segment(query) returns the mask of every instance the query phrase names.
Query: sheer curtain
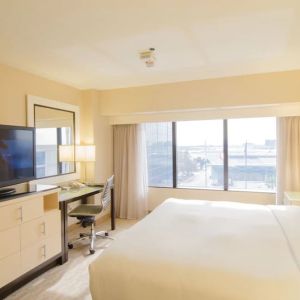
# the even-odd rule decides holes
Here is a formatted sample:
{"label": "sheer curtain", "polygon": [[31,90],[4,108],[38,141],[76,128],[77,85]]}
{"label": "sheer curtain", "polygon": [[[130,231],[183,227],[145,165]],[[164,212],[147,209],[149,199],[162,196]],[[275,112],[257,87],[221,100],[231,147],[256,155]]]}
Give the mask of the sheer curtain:
{"label": "sheer curtain", "polygon": [[148,185],[147,166],[146,141],[144,129],[144,125],[140,124],[133,124],[129,125],[115,125],[113,134],[114,136],[114,163],[115,185],[116,212],[117,217],[131,219],[139,219],[147,214],[147,203]]}
{"label": "sheer curtain", "polygon": [[283,204],[283,195],[285,191],[300,191],[300,117],[282,117],[277,119],[277,191],[276,200],[277,204]]}

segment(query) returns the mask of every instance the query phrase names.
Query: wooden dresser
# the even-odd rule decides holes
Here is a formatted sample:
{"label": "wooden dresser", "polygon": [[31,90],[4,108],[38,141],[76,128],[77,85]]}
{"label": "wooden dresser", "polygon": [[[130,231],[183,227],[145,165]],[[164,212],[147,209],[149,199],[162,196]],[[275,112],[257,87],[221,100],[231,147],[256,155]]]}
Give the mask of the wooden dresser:
{"label": "wooden dresser", "polygon": [[19,285],[33,278],[34,270],[41,270],[41,266],[47,266],[47,263],[52,262],[60,257],[62,252],[61,227],[61,213],[59,209],[59,189],[52,189],[46,191],[26,194],[0,202],[0,298]]}

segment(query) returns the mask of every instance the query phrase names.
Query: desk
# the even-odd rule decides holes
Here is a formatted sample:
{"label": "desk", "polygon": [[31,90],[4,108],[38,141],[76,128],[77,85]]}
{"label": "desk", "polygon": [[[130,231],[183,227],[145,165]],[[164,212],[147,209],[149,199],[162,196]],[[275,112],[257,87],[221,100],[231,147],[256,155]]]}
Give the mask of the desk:
{"label": "desk", "polygon": [[[70,191],[62,190],[60,194],[59,204],[61,212],[62,228],[62,251],[63,253],[61,261],[62,264],[68,260],[68,204],[78,200],[82,200],[82,203],[86,203],[88,197],[101,193],[104,189],[101,187],[85,187],[77,190],[68,190]],[[114,195],[114,191],[112,187],[111,192],[111,230],[115,230],[115,210]]]}

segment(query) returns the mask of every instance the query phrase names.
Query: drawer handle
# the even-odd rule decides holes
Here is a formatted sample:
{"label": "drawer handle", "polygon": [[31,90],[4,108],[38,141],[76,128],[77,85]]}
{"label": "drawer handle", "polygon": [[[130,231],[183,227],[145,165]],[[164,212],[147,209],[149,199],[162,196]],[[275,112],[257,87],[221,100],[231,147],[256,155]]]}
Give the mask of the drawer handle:
{"label": "drawer handle", "polygon": [[46,224],[44,221],[42,224],[42,232],[45,236],[46,234]]}
{"label": "drawer handle", "polygon": [[19,211],[19,215],[18,220],[22,220],[20,221],[23,222],[23,207],[19,207],[18,209]]}
{"label": "drawer handle", "polygon": [[43,252],[42,257],[45,258],[46,258],[46,245],[45,245],[41,248],[43,248]]}

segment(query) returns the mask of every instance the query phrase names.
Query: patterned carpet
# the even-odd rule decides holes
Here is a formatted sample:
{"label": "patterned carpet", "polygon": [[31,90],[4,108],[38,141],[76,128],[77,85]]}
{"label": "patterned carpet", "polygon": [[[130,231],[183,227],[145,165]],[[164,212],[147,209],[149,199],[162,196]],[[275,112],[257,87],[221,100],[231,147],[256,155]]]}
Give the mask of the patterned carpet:
{"label": "patterned carpet", "polygon": [[[6,298],[8,300],[80,300],[91,300],[91,296],[89,290],[89,279],[88,268],[89,264],[99,256],[114,241],[98,239],[96,245],[96,253],[90,256],[88,247],[83,244],[69,251],[69,261],[63,265],[51,269],[27,284]],[[110,236],[117,238],[118,234],[132,226],[137,221],[129,220],[124,220],[118,219],[116,229],[115,231],[111,232]],[[76,225],[74,230],[69,233],[70,238],[72,238],[86,230]],[[99,231],[109,228],[109,221],[99,224],[95,227]]]}

